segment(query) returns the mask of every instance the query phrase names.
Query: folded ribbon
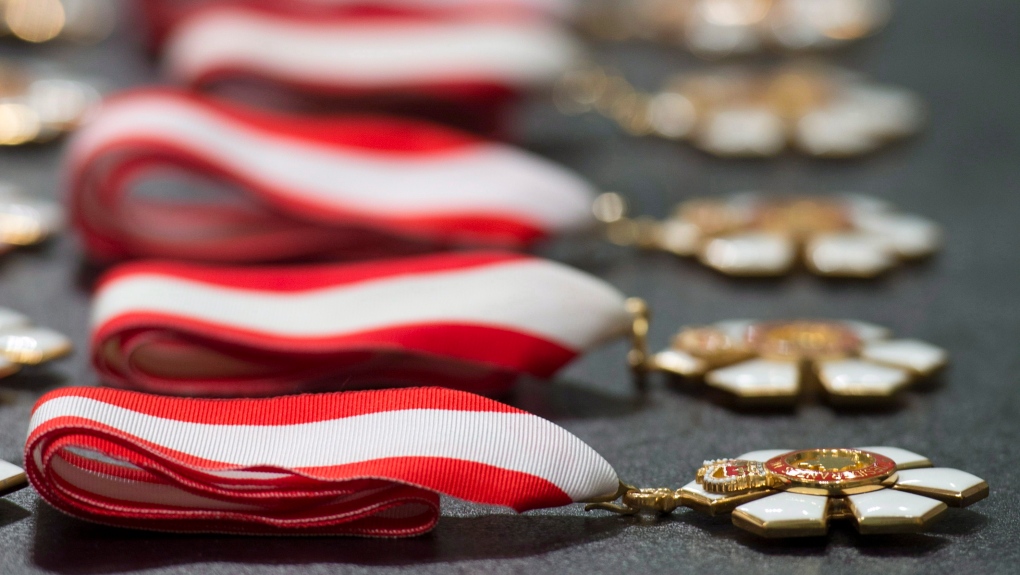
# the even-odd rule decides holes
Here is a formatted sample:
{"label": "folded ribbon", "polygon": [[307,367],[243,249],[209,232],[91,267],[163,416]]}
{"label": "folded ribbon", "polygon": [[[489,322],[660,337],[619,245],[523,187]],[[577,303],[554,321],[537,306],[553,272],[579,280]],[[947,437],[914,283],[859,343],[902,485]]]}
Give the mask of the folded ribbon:
{"label": "folded ribbon", "polygon": [[[66,160],[71,194],[71,214],[91,256],[102,259],[142,256],[227,262],[256,262],[316,258],[347,258],[431,250],[464,244],[520,248],[549,237],[586,228],[593,223],[590,208],[594,191],[578,176],[534,154],[427,123],[384,117],[311,118],[258,111],[199,96],[165,90],[149,90],[125,94],[108,101],[74,140]],[[190,193],[172,197],[154,196],[152,185],[183,176],[188,180]],[[230,197],[205,188],[195,194],[194,180],[230,186]]]}
{"label": "folded ribbon", "polygon": [[170,75],[190,85],[199,86],[235,79],[260,81],[310,94],[344,96],[364,94],[395,93],[419,96],[425,94],[463,99],[499,98],[551,85],[582,53],[580,44],[561,26],[539,16],[510,12],[494,16],[431,14],[419,11],[375,11],[347,13],[270,8],[266,6],[211,6],[190,12],[171,29],[165,41],[163,56]]}
{"label": "folded ribbon", "polygon": [[28,479],[46,501],[63,512],[91,521],[124,527],[167,531],[254,534],[325,534],[394,537],[422,534],[435,527],[439,514],[439,493],[483,504],[507,506],[519,511],[562,505],[614,494],[620,482],[611,466],[580,439],[552,423],[518,409],[463,392],[429,388],[296,396],[257,400],[202,400],[161,397],[110,389],[68,388],[45,394],[34,407],[25,452]]}
{"label": "folded ribbon", "polygon": [[227,396],[271,395],[306,390],[334,390],[355,387],[426,384],[493,393],[507,389],[522,373],[546,378],[586,349],[628,332],[632,326],[623,295],[601,280],[558,263],[514,254],[459,253],[357,264],[279,268],[215,268],[165,263],[134,263],[115,268],[99,285],[92,309],[92,360],[102,379],[111,385],[174,395]]}
{"label": "folded ribbon", "polygon": [[148,31],[153,48],[158,48],[169,31],[193,11],[213,6],[224,7],[254,7],[301,15],[318,16],[325,14],[338,15],[372,11],[379,12],[383,11],[422,14],[438,16],[518,14],[531,14],[562,19],[570,18],[578,11],[579,3],[575,0],[289,0],[285,3],[274,0],[139,0],[140,14]]}

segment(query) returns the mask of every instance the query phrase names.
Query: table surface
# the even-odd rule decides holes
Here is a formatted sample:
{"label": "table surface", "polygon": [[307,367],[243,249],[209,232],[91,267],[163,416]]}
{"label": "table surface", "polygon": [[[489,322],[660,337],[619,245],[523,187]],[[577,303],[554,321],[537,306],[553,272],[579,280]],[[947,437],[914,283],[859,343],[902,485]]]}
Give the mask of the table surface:
{"label": "table surface", "polygon": [[[803,275],[775,281],[735,281],[664,254],[642,254],[604,245],[570,245],[551,252],[649,301],[655,313],[650,340],[661,348],[679,325],[739,317],[779,318],[793,316],[847,317],[882,323],[900,333],[948,347],[953,364],[936,384],[906,394],[898,405],[879,411],[844,411],[810,401],[792,410],[767,413],[735,411],[706,395],[672,387],[657,377],[643,401],[629,387],[622,342],[593,352],[550,382],[524,382],[508,401],[564,425],[603,454],[628,481],[643,485],[682,485],[704,460],[761,448],[797,448],[824,445],[898,445],[927,455],[938,465],[965,469],[989,480],[991,497],[965,510],[953,509],[926,534],[867,538],[840,524],[827,538],[765,542],[735,528],[728,521],[681,510],[666,520],[647,521],[584,513],[578,506],[521,514],[445,500],[443,517],[433,534],[410,540],[308,539],[165,535],[112,529],[76,521],[50,509],[28,488],[0,500],[0,570],[4,573],[236,573],[533,572],[624,572],[716,573],[757,568],[766,573],[1008,573],[1020,562],[1020,473],[1019,308],[1015,303],[1020,276],[1020,196],[1014,188],[1020,175],[1020,108],[1016,107],[1019,4],[1013,0],[901,0],[891,26],[877,37],[831,56],[835,62],[920,91],[930,103],[931,125],[921,138],[858,161],[820,161],[794,157],[765,161],[719,161],[671,142],[629,138],[598,117],[562,118],[544,101],[523,107],[519,128],[524,144],[579,170],[599,186],[625,193],[641,212],[663,216],[675,202],[691,196],[750,189],[786,191],[859,191],[943,222],[948,236],[945,251],[933,261],[900,269],[877,282],[825,281]],[[0,458],[19,463],[30,408],[40,395],[59,386],[97,384],[86,360],[88,287],[94,276],[69,234],[43,247],[18,251],[0,261],[0,302],[72,336],[80,351],[71,358],[0,382]],[[117,88],[154,79],[157,73],[124,33],[95,48],[0,46],[0,54],[48,56]],[[1,176],[38,194],[59,194],[58,146],[0,151]],[[620,65],[636,83],[652,88],[668,72],[690,64],[690,58],[653,45],[629,44],[597,49],[598,59]]]}

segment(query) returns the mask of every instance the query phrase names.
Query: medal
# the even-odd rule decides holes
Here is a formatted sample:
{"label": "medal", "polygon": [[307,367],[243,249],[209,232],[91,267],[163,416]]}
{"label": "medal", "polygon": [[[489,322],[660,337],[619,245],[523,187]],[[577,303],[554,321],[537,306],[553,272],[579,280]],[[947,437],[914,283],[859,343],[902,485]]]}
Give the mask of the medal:
{"label": "medal", "polygon": [[68,354],[72,349],[72,344],[66,336],[52,330],[33,326],[27,317],[15,311],[5,308],[0,308],[0,377],[6,377],[17,373],[22,367],[36,365],[56,359]]}
{"label": "medal", "polygon": [[[107,102],[72,143],[66,169],[70,175],[72,214],[90,255],[97,260],[150,257],[244,263],[304,259],[347,259],[441,250],[461,246],[527,248],[543,240],[580,233],[603,221],[610,241],[694,257],[729,275],[780,275],[793,269],[800,258],[815,274],[871,278],[903,261],[930,255],[940,247],[940,228],[928,220],[896,211],[883,202],[860,196],[795,196],[775,198],[745,194],[727,198],[686,201],[667,222],[628,217],[621,196],[605,193],[596,200],[593,188],[576,174],[529,153],[428,123],[381,117],[308,118],[254,110],[214,99],[159,89],[123,94]],[[139,192],[182,176],[198,191],[165,198]],[[219,193],[214,184],[227,184],[233,196]]]}
{"label": "medal", "polygon": [[59,230],[63,225],[63,217],[58,206],[51,202],[25,197],[14,188],[0,184],[0,254],[8,252],[17,247],[33,245],[43,242]]}
{"label": "medal", "polygon": [[[593,189],[577,175],[533,154],[429,123],[386,117],[306,117],[259,111],[209,98],[164,89],[128,93],[107,101],[72,143],[65,161],[71,187],[71,213],[89,254],[100,261],[136,256],[228,262],[258,262],[398,255],[463,246],[522,248],[551,237],[582,231],[597,224],[591,212]],[[183,175],[195,192],[153,198],[152,186]],[[224,184],[234,193],[229,196],[215,186]]]}
{"label": "medal", "polygon": [[97,104],[100,97],[96,89],[88,83],[67,78],[41,65],[28,66],[0,60],[0,146],[15,146],[32,143],[42,143],[50,141],[67,132],[74,130]]}
{"label": "medal", "polygon": [[946,363],[947,355],[944,350],[922,341],[911,339],[890,339],[889,330],[872,324],[843,320],[749,321],[738,320],[682,329],[675,337],[671,348],[651,357],[649,369],[703,380],[705,384],[749,403],[776,402],[794,402],[806,392],[814,382],[819,383],[830,401],[840,403],[890,399],[914,381],[931,375]]}
{"label": "medal", "polygon": [[695,480],[679,490],[632,488],[622,483],[609,463],[576,437],[544,419],[485,398],[446,389],[426,388],[296,396],[257,400],[199,400],[153,396],[110,389],[68,388],[46,394],[34,408],[25,449],[28,478],[46,502],[64,512],[89,521],[135,529],[248,534],[321,534],[396,537],[417,535],[432,530],[439,518],[439,494],[523,511],[589,501],[588,509],[606,509],[625,514],[668,513],[683,505],[712,513],[732,513],[736,525],[769,537],[824,535],[830,519],[852,519],[861,533],[890,533],[921,530],[951,505],[964,507],[987,496],[986,482],[960,470],[932,467],[928,459],[902,449],[885,447],[752,452],[734,460],[707,461]]}
{"label": "medal", "polygon": [[734,525],[763,537],[776,538],[826,535],[831,520],[850,520],[861,534],[880,534],[922,531],[950,507],[964,507],[987,497],[989,488],[984,480],[966,472],[948,468],[934,468],[927,458],[903,449],[891,447],[809,449],[800,451],[766,450],[747,453],[737,458],[706,461],[693,481],[678,490],[622,488],[621,503],[597,503],[588,505],[587,509],[604,509],[624,514],[647,512],[668,513],[682,505],[713,515],[730,513]]}
{"label": "medal", "polygon": [[615,243],[667,251],[678,255],[694,257],[704,264],[727,275],[740,276],[773,276],[791,273],[801,261],[809,271],[822,276],[868,278],[876,276],[903,262],[931,256],[941,245],[941,230],[934,222],[918,216],[899,212],[883,201],[858,195],[773,197],[760,194],[742,194],[720,199],[702,198],[685,201],[677,207],[672,217],[662,222],[646,218],[627,218],[625,202],[616,194],[605,194],[596,201],[596,214],[608,224],[608,238]]}
{"label": "medal", "polygon": [[647,340],[649,313],[643,300],[629,298],[599,279],[555,262],[516,254],[465,252],[366,263],[278,268],[221,268],[165,263],[126,264],[113,269],[97,286],[92,313],[92,361],[104,381],[116,386],[174,395],[250,396],[327,389],[342,379],[345,388],[434,383],[489,394],[508,390],[523,374],[547,379],[583,352],[613,338],[630,337],[633,346],[626,359],[640,385],[648,372],[658,371],[689,377],[703,377],[707,384],[748,401],[793,402],[817,379],[832,401],[887,400],[915,380],[930,375],[946,362],[945,351],[918,340],[890,339],[886,329],[862,322],[830,320],[732,321],[681,330],[670,350],[649,355]]}
{"label": "medal", "polygon": [[556,101],[563,112],[574,114],[596,111],[612,119],[632,135],[652,135],[668,139],[686,141],[703,151],[721,157],[772,157],[790,149],[820,157],[852,157],[875,151],[888,143],[917,133],[923,125],[925,110],[919,98],[909,91],[872,82],[859,75],[833,68],[795,65],[762,72],[731,68],[710,72],[680,74],[669,80],[658,93],[648,94],[638,91],[621,76],[597,67],[579,68],[565,74],[556,86]]}
{"label": "medal", "polygon": [[587,3],[582,15],[584,28],[595,35],[615,39],[634,37],[682,44],[698,55],[713,58],[752,53],[772,49],[795,51],[834,48],[873,34],[887,23],[891,10],[889,0],[630,0],[619,2],[602,0]]}

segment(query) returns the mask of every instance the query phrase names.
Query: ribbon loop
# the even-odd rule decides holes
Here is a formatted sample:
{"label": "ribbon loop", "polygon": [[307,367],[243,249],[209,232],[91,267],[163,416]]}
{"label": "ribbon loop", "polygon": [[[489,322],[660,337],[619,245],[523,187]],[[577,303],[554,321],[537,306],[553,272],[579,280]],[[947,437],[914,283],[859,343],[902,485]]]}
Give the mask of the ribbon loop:
{"label": "ribbon loop", "polygon": [[29,479],[46,501],[63,512],[87,520],[124,527],[156,530],[264,534],[326,534],[392,537],[416,535],[433,529],[439,517],[439,494],[522,511],[602,497],[616,491],[619,480],[609,464],[581,440],[552,423],[512,407],[471,394],[438,388],[425,388],[296,396],[257,400],[201,400],[163,397],[103,388],[68,388],[44,395],[34,409],[24,455]]}
{"label": "ribbon loop", "polygon": [[[333,259],[416,252],[467,245],[521,248],[552,236],[579,231],[594,223],[590,212],[593,190],[578,176],[538,156],[429,123],[384,117],[309,118],[249,109],[210,98],[168,90],[149,90],[125,94],[108,101],[74,140],[68,159],[73,219],[91,255],[102,260],[137,256],[228,262],[260,262],[315,258]],[[183,179],[190,193],[168,198],[141,193],[169,177]],[[198,180],[227,186],[232,194],[224,198],[194,186]]]}
{"label": "ribbon loop", "polygon": [[188,84],[202,86],[226,79],[261,80],[307,93],[345,96],[384,93],[423,94],[470,99],[500,97],[549,86],[580,56],[581,46],[562,26],[524,10],[504,10],[486,15],[483,10],[445,11],[376,9],[355,11],[285,9],[250,6],[212,6],[190,12],[169,31],[163,53],[170,74]]}
{"label": "ribbon loop", "polygon": [[491,394],[507,389],[522,373],[547,378],[586,349],[629,332],[632,323],[622,293],[598,279],[555,262],[515,254],[460,253],[367,263],[293,268],[215,268],[163,263],[127,264],[113,270],[99,285],[93,307],[92,360],[104,380],[112,385],[174,395],[231,396],[270,395],[312,390],[415,384],[440,385]]}
{"label": "ribbon loop", "polygon": [[148,32],[150,43],[154,49],[158,49],[172,30],[196,10],[207,9],[211,6],[256,8],[265,11],[319,18],[369,13],[408,14],[437,17],[489,17],[515,15],[528,15],[567,20],[579,13],[580,3],[576,0],[290,0],[284,3],[273,0],[139,0],[140,12]]}

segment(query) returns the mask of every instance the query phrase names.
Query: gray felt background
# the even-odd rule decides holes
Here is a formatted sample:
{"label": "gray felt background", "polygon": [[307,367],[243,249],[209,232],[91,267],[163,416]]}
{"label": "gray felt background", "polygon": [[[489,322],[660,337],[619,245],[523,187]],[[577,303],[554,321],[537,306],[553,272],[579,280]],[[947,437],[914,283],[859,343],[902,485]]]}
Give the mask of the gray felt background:
{"label": "gray felt background", "polygon": [[[748,189],[857,191],[872,194],[944,223],[949,244],[936,260],[896,271],[878,283],[828,282],[801,275],[780,281],[734,282],[672,257],[605,247],[572,246],[552,252],[649,301],[655,312],[651,341],[661,348],[678,325],[737,317],[833,316],[885,323],[900,333],[943,345],[952,352],[952,366],[935,386],[907,393],[898,407],[877,412],[845,412],[811,402],[791,411],[763,414],[737,412],[696,391],[673,388],[657,377],[646,401],[636,400],[623,366],[624,344],[611,345],[588,355],[552,382],[525,382],[510,402],[557,421],[602,452],[626,479],[639,484],[676,486],[686,482],[703,459],[735,455],[756,448],[891,444],[921,452],[940,465],[966,469],[989,480],[992,496],[967,510],[953,510],[927,535],[864,538],[841,526],[826,539],[765,542],[737,530],[725,519],[709,519],[687,511],[655,524],[583,512],[578,506],[521,515],[449,501],[437,531],[419,539],[397,541],[176,536],[130,532],[93,526],[59,515],[27,489],[0,500],[0,573],[241,573],[528,572],[829,573],[1015,573],[1020,556],[1020,465],[1020,391],[1020,309],[1015,302],[1020,278],[1019,110],[1017,103],[1020,6],[1015,0],[901,0],[892,25],[878,37],[833,56],[837,62],[922,92],[930,103],[931,125],[921,138],[859,161],[825,162],[792,157],[763,162],[726,162],[664,141],[628,139],[599,117],[565,118],[541,101],[521,111],[523,143],[577,169],[603,188],[625,192],[641,212],[664,216],[672,204],[691,195]],[[97,383],[86,362],[88,284],[92,278],[69,234],[46,246],[6,256],[0,264],[0,304],[28,312],[38,323],[70,333],[80,348],[74,358],[0,382],[0,458],[19,462],[29,410],[39,394],[62,385]],[[156,73],[123,33],[97,48],[47,47],[35,51],[102,78],[113,88],[139,83]],[[40,194],[59,194],[58,147],[0,150],[0,176]],[[598,58],[624,68],[632,80],[651,89],[669,71],[691,63],[688,57],[650,46],[629,45],[600,48]],[[0,55],[30,54],[23,46],[1,45]]]}

